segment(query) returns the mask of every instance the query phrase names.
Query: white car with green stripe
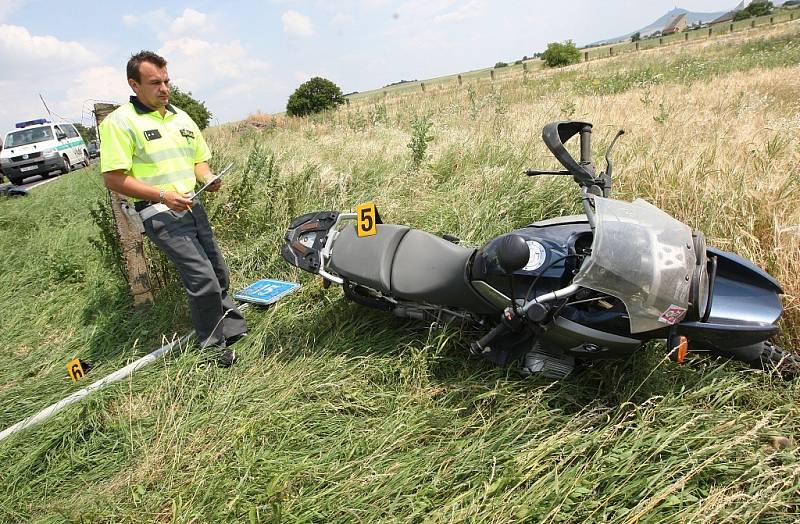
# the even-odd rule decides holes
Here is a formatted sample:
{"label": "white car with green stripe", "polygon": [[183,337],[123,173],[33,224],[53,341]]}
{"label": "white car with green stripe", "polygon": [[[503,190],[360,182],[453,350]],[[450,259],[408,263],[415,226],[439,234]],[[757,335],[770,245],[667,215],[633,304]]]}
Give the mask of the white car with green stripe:
{"label": "white car with green stripe", "polygon": [[49,176],[55,172],[66,173],[79,165],[88,167],[89,161],[88,147],[72,123],[53,123],[43,119],[17,123],[15,130],[8,132],[5,136],[0,154],[0,171],[15,185],[22,184],[25,178],[36,175]]}

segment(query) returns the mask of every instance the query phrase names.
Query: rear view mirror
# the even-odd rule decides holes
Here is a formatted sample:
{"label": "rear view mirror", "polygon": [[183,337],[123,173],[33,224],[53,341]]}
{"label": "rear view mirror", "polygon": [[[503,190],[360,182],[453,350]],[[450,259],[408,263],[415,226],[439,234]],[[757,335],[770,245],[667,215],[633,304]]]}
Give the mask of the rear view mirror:
{"label": "rear view mirror", "polygon": [[58,132],[57,134],[57,138],[59,141],[64,140],[67,138],[66,134],[62,132]]}

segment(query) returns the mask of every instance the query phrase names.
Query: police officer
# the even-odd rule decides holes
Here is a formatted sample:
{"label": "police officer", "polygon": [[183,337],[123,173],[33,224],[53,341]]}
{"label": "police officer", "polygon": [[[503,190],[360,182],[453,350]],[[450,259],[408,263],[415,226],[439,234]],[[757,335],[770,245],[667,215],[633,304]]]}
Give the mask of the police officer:
{"label": "police officer", "polygon": [[[200,345],[216,349],[218,366],[227,367],[235,363],[236,355],[231,345],[247,333],[243,317],[227,293],[229,284],[229,272],[215,241],[204,207],[190,193],[198,182],[204,183],[213,177],[208,164],[211,153],[198,127],[187,114],[169,103],[170,85],[165,59],[152,52],[142,51],[131,57],[127,64],[128,82],[135,95],[105,118],[99,128],[101,143],[101,169],[106,187],[133,200],[135,208],[142,217],[146,234],[170,259],[176,266],[186,290],[194,329]],[[217,191],[222,183],[218,180],[206,190]]]}

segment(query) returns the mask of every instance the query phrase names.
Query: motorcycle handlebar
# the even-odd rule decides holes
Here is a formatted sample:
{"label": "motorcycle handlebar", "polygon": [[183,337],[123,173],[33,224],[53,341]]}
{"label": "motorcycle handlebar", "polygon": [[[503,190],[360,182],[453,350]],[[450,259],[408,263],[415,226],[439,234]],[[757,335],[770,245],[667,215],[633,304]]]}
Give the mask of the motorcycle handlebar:
{"label": "motorcycle handlebar", "polygon": [[510,329],[502,322],[499,324],[480,339],[469,346],[472,353],[478,355],[491,350],[491,346],[490,345],[497,337],[510,331]]}

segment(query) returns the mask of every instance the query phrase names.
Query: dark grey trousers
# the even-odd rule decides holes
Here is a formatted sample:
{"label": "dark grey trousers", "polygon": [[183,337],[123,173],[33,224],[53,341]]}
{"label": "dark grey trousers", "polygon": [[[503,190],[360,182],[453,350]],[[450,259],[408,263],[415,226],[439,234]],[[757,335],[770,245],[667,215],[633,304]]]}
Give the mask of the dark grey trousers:
{"label": "dark grey trousers", "polygon": [[170,211],[160,213],[144,221],[145,232],[152,242],[160,248],[176,266],[187,293],[192,322],[198,342],[204,347],[214,346],[222,348],[226,346],[226,339],[240,335],[247,331],[243,317],[228,294],[229,280],[228,269],[216,243],[208,218],[202,204],[196,201],[192,210],[181,214]]}

